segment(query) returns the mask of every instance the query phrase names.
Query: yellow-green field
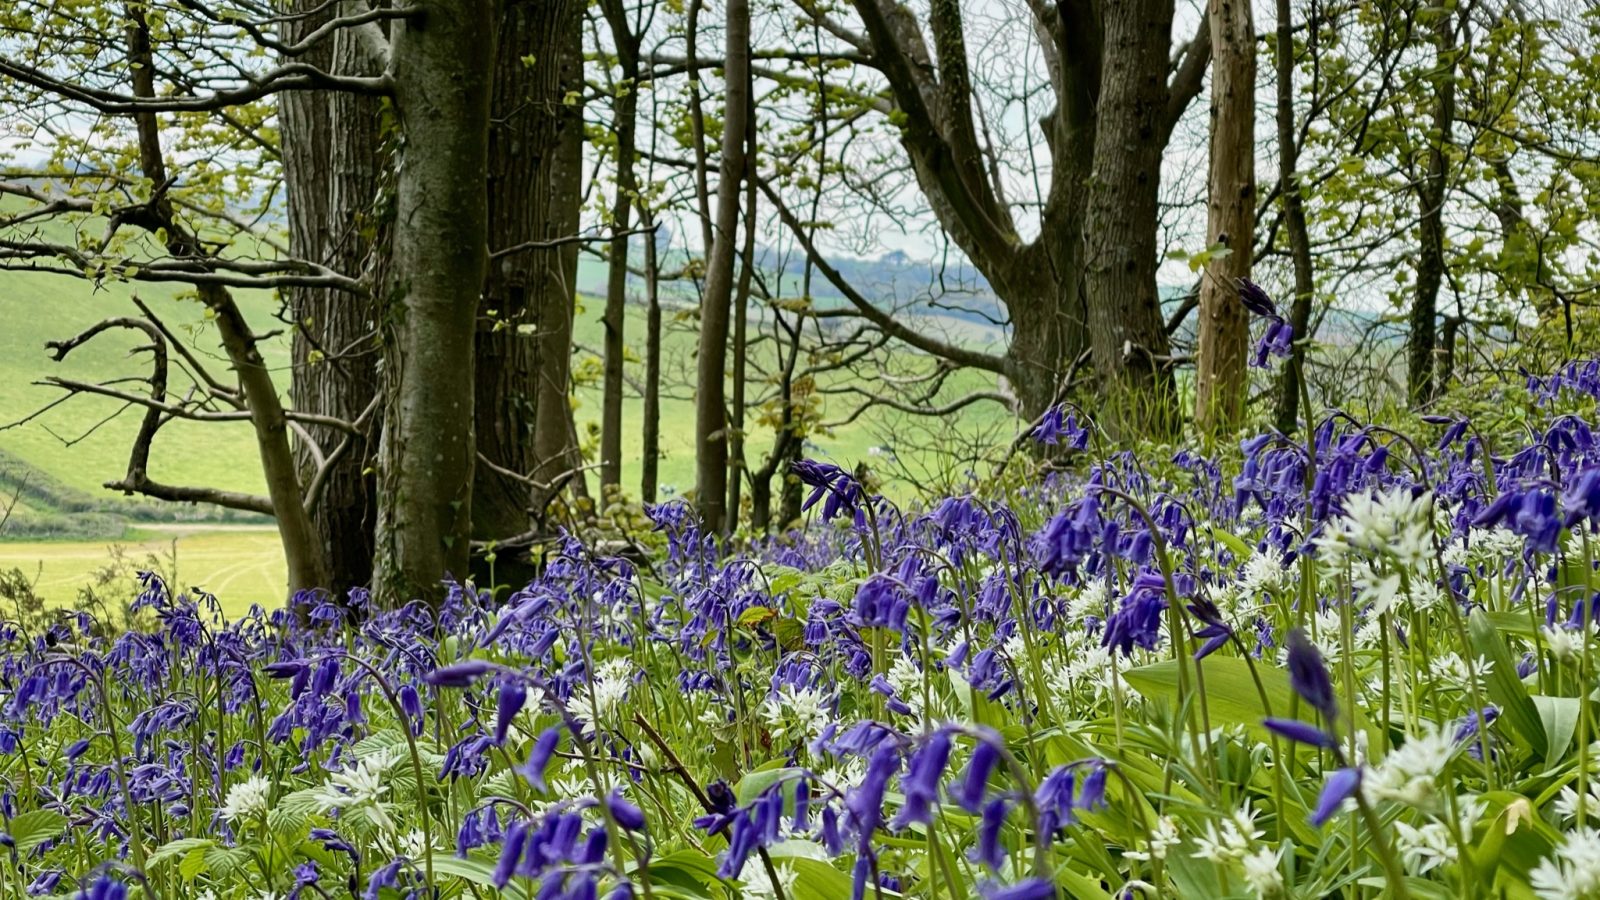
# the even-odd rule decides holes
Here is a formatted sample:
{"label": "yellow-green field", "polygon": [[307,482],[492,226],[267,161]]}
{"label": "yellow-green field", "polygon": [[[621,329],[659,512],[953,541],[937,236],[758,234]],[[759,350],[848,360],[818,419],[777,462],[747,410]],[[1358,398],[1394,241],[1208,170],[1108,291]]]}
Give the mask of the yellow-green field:
{"label": "yellow-green field", "polygon": [[175,556],[177,584],[183,587],[195,586],[216,594],[230,617],[245,612],[253,602],[270,608],[283,602],[282,589],[286,579],[281,547],[272,527],[233,527],[218,526],[162,529],[154,526],[126,541],[93,541],[0,542],[0,569],[19,568],[35,581],[35,591],[51,603],[67,605],[77,596],[79,589],[93,581],[95,571],[106,567],[113,558],[113,544],[120,547],[128,560],[138,564],[154,553],[166,568]]}

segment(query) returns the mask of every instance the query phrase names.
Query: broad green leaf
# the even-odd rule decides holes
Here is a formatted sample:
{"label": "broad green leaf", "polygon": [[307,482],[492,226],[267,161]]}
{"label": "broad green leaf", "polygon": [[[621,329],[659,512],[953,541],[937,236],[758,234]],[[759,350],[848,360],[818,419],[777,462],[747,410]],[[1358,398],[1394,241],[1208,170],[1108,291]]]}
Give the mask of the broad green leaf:
{"label": "broad green leaf", "polygon": [[[740,806],[753,801],[782,779],[798,774],[803,770],[783,765],[784,760],[779,759],[767,764],[763,767],[752,771],[741,778],[734,788]],[[785,787],[786,793],[792,794],[794,781]]]}
{"label": "broad green leaf", "polygon": [[[441,875],[459,878],[481,887],[493,888],[493,879],[494,863],[480,858],[471,857],[464,859],[447,852],[437,851],[433,857],[433,868],[436,876]],[[514,882],[501,889],[501,894],[512,897],[525,898],[529,895],[526,886]]]}
{"label": "broad green leaf", "polygon": [[196,850],[205,850],[215,845],[215,840],[210,838],[188,837],[171,841],[154,850],[147,858],[147,867],[153,868],[167,859],[186,854]]}
{"label": "broad green leaf", "polygon": [[179,863],[178,870],[181,877],[186,881],[192,881],[200,875],[210,871],[207,859],[207,854],[210,848],[197,848],[188,852]]}
{"label": "broad green leaf", "polygon": [[[1294,695],[1286,672],[1274,666],[1262,663],[1255,666],[1255,673],[1260,679],[1260,689],[1246,661],[1235,657],[1214,656],[1202,661],[1206,704],[1211,727],[1241,725],[1256,739],[1267,743],[1271,735],[1261,722],[1268,717],[1288,718]],[[1178,692],[1178,669],[1175,661],[1170,659],[1130,670],[1121,674],[1127,683],[1147,699],[1164,702],[1175,702]],[[1380,746],[1380,735],[1357,707],[1355,727],[1367,731],[1371,746]],[[1198,685],[1195,667],[1190,665],[1191,691]],[[1197,718],[1200,714],[1200,708],[1197,702],[1190,711]],[[1309,711],[1302,702],[1298,711],[1305,716]],[[1261,701],[1264,692],[1267,706]]]}
{"label": "broad green leaf", "polygon": [[1492,669],[1484,679],[1489,699],[1501,709],[1502,715],[1516,734],[1542,757],[1548,758],[1548,743],[1545,729],[1538,710],[1515,671],[1515,663],[1505,642],[1492,623],[1481,611],[1475,611],[1468,619],[1469,637],[1474,653],[1492,663]]}
{"label": "broad green leaf", "polygon": [[[833,900],[850,896],[852,886],[850,877],[824,861],[800,857],[790,857],[781,861],[774,859],[774,864],[794,867],[797,877],[790,896],[795,900]],[[899,896],[892,892],[885,890],[884,897]]]}
{"label": "broad green leaf", "polygon": [[1575,697],[1557,697],[1538,695],[1531,697],[1544,728],[1547,751],[1545,757],[1549,762],[1547,770],[1562,762],[1564,755],[1571,744],[1576,728],[1581,707],[1579,699]]}
{"label": "broad green leaf", "polygon": [[60,833],[69,823],[67,817],[52,810],[35,810],[17,815],[10,820],[8,830],[15,843],[15,850],[20,856],[25,856],[31,851]]}
{"label": "broad green leaf", "polygon": [[1207,530],[1211,537],[1229,549],[1235,556],[1238,562],[1243,562],[1251,557],[1254,551],[1245,541],[1229,532],[1214,526],[1208,526]]}

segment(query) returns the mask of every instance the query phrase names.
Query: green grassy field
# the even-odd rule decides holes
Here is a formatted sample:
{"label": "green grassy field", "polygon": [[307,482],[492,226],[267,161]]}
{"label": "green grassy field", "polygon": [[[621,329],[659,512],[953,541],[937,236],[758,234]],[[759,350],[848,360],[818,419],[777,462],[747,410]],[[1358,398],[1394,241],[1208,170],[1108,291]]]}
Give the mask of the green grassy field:
{"label": "green grassy field", "polygon": [[[14,521],[46,516],[85,525],[86,540],[8,542],[0,534],[0,566],[40,572],[39,590],[54,602],[67,601],[108,558],[107,545],[122,542],[134,556],[168,545],[168,539],[149,535],[150,502],[113,495],[101,485],[122,476],[141,412],[109,397],[78,396],[20,425],[0,431],[0,488],[26,478],[53,483],[56,495],[72,495],[73,505],[53,507],[39,499],[16,504]],[[0,272],[0,375],[0,425],[24,419],[62,396],[62,390],[34,383],[52,374],[87,381],[143,377],[150,371],[147,355],[129,355],[143,335],[121,329],[103,334],[59,363],[52,361],[44,343],[69,338],[106,317],[138,314],[129,299],[136,291],[220,378],[228,376],[211,323],[197,301],[168,286],[93,283],[52,274]],[[271,530],[205,529],[202,523],[220,521],[216,509],[162,507],[153,512],[190,523],[178,536],[182,581],[217,592],[232,608],[275,602],[282,571],[281,556]],[[150,475],[157,480],[253,492],[263,490],[253,439],[246,423],[200,423],[178,420],[165,426],[154,444]],[[670,322],[664,340],[666,396],[662,405],[660,484],[666,497],[692,487],[694,403],[691,388],[695,340],[693,320]],[[872,456],[874,448],[892,442],[905,423],[896,415],[876,412],[810,441],[806,453],[848,466]],[[579,435],[592,435],[600,415],[597,357],[602,342],[601,301],[585,297],[577,313],[575,369],[596,376],[577,391]],[[635,394],[624,407],[624,488],[636,494],[641,462],[642,401]],[[264,292],[243,292],[239,300],[258,331],[274,327],[275,299]],[[643,378],[644,309],[630,306],[625,325],[629,346],[638,349],[628,375],[636,382]],[[277,338],[263,348],[285,393],[291,373],[287,338]],[[747,459],[758,466],[772,445],[772,430],[751,423]],[[979,407],[962,420],[974,429],[1007,427],[1002,410]],[[977,374],[954,377],[947,393],[987,386]],[[190,383],[174,366],[170,393],[181,396]],[[828,419],[842,416],[845,405],[837,400],[823,412]],[[129,380],[122,388],[142,391],[144,384]],[[119,520],[127,520],[134,530],[120,534]],[[0,509],[10,498],[10,489],[0,492]],[[841,384],[844,376],[831,376],[824,384]]]}
{"label": "green grassy field", "polygon": [[135,530],[121,540],[21,541],[0,542],[0,570],[20,569],[33,582],[36,593],[53,603],[66,605],[96,579],[94,573],[112,563],[114,544],[135,570],[143,566],[146,559],[155,555],[160,569],[175,571],[177,587],[198,587],[217,595],[230,616],[245,612],[253,602],[269,608],[281,604],[285,570],[279,539],[271,526],[214,526],[174,527],[149,526]]}

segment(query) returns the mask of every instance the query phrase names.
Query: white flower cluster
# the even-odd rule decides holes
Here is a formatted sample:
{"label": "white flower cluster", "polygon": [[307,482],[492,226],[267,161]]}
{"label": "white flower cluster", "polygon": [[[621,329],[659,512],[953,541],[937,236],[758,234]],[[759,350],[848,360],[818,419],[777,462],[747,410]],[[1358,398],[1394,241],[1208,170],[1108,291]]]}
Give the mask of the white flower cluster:
{"label": "white flower cluster", "polygon": [[1195,837],[1195,858],[1207,860],[1219,865],[1236,863],[1245,882],[1256,895],[1262,898],[1280,896],[1284,890],[1284,881],[1280,865],[1282,848],[1275,850],[1258,841],[1265,833],[1255,826],[1256,813],[1248,802],[1223,820],[1220,829],[1214,821],[1207,821],[1205,835]]}
{"label": "white flower cluster", "polygon": [[631,661],[626,658],[616,658],[601,663],[597,668],[593,678],[592,687],[588,684],[580,685],[575,691],[570,705],[575,714],[585,719],[584,731],[586,735],[593,734],[597,726],[592,717],[598,716],[602,720],[611,718],[626,698],[633,681],[634,670]]}
{"label": "white flower cluster", "polygon": [[390,788],[385,778],[387,771],[398,758],[398,753],[392,749],[372,753],[362,758],[351,768],[331,773],[327,783],[319,789],[316,797],[324,815],[338,809],[342,818],[362,817],[373,826],[391,832],[397,827],[389,814],[386,798]]}
{"label": "white flower cluster", "polygon": [[[1345,514],[1329,526],[1328,532],[1315,540],[1321,563],[1335,569],[1343,569],[1348,563],[1354,570],[1354,579],[1364,604],[1371,604],[1374,616],[1392,608],[1402,589],[1401,570],[1422,571],[1432,550],[1434,497],[1427,493],[1414,497],[1408,488],[1398,487],[1382,493],[1350,496],[1345,499]],[[1429,579],[1412,579],[1425,584]]]}
{"label": "white flower cluster", "polygon": [[1436,819],[1426,822],[1419,827],[1400,821],[1395,822],[1397,837],[1396,845],[1407,868],[1414,873],[1425,873],[1439,866],[1456,862],[1459,857],[1459,846],[1471,843],[1473,832],[1483,808],[1476,797],[1464,796],[1457,799],[1459,817],[1455,823],[1458,838],[1451,836],[1449,824]]}
{"label": "white flower cluster", "polygon": [[775,741],[794,741],[809,742],[820,735],[832,718],[828,708],[829,697],[814,688],[799,688],[784,684],[776,697],[770,697],[763,702],[760,713]]}
{"label": "white flower cluster", "polygon": [[263,814],[267,811],[271,792],[271,782],[265,776],[257,774],[230,788],[219,811],[222,817],[231,824],[237,824],[243,820]]}
{"label": "white flower cluster", "polygon": [[1452,734],[1431,725],[1421,735],[1413,736],[1402,745],[1389,753],[1378,766],[1368,771],[1362,781],[1362,791],[1369,802],[1392,800],[1424,811],[1434,811],[1438,806],[1437,780],[1451,760],[1458,748]]}
{"label": "white flower cluster", "polygon": [[1590,827],[1582,827],[1568,834],[1562,844],[1556,848],[1554,854],[1539,863],[1529,874],[1530,883],[1540,900],[1592,900],[1600,895],[1600,832]]}

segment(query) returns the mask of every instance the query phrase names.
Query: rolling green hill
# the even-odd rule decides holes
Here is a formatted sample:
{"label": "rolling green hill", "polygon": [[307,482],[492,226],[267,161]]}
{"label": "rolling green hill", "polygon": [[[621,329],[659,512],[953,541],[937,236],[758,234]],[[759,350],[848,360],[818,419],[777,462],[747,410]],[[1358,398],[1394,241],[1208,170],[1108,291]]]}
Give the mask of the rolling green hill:
{"label": "rolling green hill", "polygon": [[[106,557],[108,542],[125,542],[138,554],[160,549],[174,537],[188,548],[184,582],[212,587],[223,583],[238,594],[232,601],[273,603],[282,563],[270,532],[224,528],[224,523],[249,523],[253,518],[209,507],[166,504],[114,494],[101,486],[122,476],[141,411],[109,398],[80,396],[50,407],[64,392],[34,383],[52,374],[86,381],[128,378],[125,389],[142,391],[149,366],[147,355],[131,354],[144,335],[120,329],[102,334],[60,363],[52,361],[45,342],[69,338],[106,317],[138,314],[129,299],[136,291],[220,378],[228,371],[204,308],[181,290],[158,285],[96,284],[54,274],[0,271],[0,425],[26,421],[0,431],[0,512],[17,496],[9,524],[0,533],[0,567],[43,568],[40,583],[63,600],[87,580],[86,569]],[[151,476],[159,480],[255,492],[264,490],[253,439],[247,423],[200,423],[178,420],[165,425],[152,448]],[[664,497],[693,487],[695,327],[693,309],[666,310],[660,480]],[[903,415],[879,409],[810,442],[806,455],[829,458],[848,466],[909,439]],[[600,299],[585,297],[576,314],[574,366],[580,380],[576,412],[580,436],[596,444],[600,411],[599,354],[603,337]],[[640,468],[642,401],[631,387],[624,411],[624,488],[636,495]],[[979,406],[961,418],[964,433],[1003,435],[1015,426],[1001,409]],[[627,375],[635,386],[643,376],[644,308],[630,305],[624,328],[633,358]],[[266,292],[244,292],[239,299],[258,331],[270,328],[277,302]],[[268,342],[264,350],[285,392],[290,378],[287,337]],[[771,429],[752,420],[747,458],[757,466],[773,444]],[[949,380],[944,396],[993,385],[988,375],[962,372]],[[841,418],[850,403],[825,399],[824,418]],[[191,383],[174,365],[169,391],[181,395]],[[823,377],[823,387],[842,385],[848,376]],[[770,360],[770,342],[751,351]],[[759,378],[752,373],[751,397],[760,394]],[[761,331],[758,317],[752,315],[752,340]],[[185,526],[152,532],[156,524]]]}

